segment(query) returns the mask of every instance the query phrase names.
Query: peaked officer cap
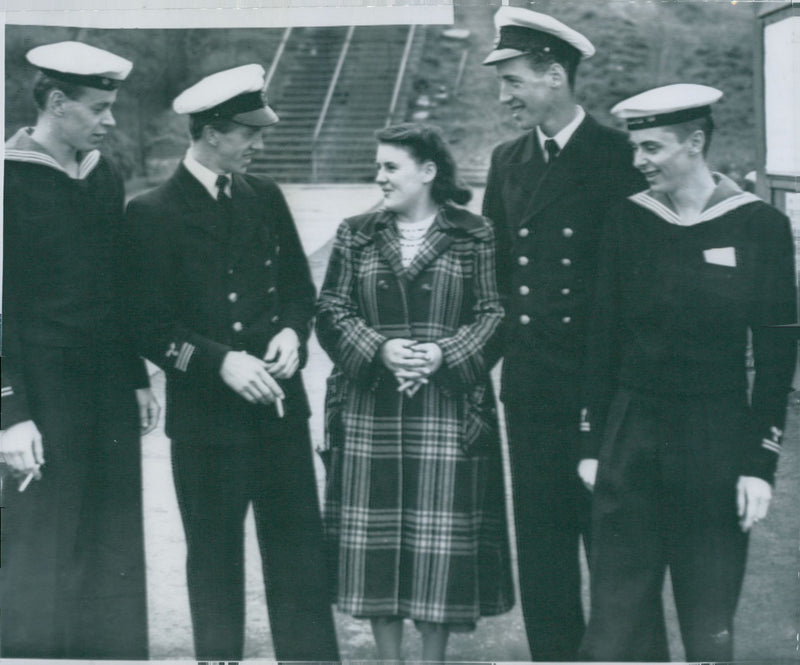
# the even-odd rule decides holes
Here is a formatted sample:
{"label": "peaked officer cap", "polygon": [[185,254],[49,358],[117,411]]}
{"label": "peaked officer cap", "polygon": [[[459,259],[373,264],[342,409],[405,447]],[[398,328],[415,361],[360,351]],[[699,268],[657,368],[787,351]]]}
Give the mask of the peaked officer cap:
{"label": "peaked officer cap", "polygon": [[497,32],[493,51],[483,61],[483,65],[490,65],[528,53],[539,51],[560,53],[576,60],[591,57],[595,52],[595,48],[585,36],[552,17],[538,12],[518,7],[503,6],[496,13],[494,19]]}
{"label": "peaked officer cap", "polygon": [[206,121],[221,119],[231,120],[239,124],[256,127],[264,127],[277,123],[279,119],[276,113],[267,105],[264,94],[265,80],[265,69],[259,64],[248,64],[212,74],[202,79],[181,93],[173,102],[173,108],[176,113],[192,115]]}

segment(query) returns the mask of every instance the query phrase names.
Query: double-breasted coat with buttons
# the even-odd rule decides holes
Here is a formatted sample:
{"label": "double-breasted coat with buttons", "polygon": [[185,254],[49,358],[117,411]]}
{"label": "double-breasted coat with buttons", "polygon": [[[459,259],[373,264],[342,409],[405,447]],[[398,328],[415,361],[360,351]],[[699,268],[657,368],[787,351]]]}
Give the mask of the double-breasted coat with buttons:
{"label": "double-breasted coat with buttons", "polygon": [[[498,246],[498,283],[507,311],[506,355],[524,355],[530,358],[534,376],[519,377],[527,384],[531,380],[558,394],[564,401],[575,402],[579,393],[586,325],[595,279],[597,251],[605,212],[611,204],[645,187],[643,179],[632,166],[632,156],[624,133],[602,126],[588,115],[552,163],[545,163],[536,133],[530,132],[515,140],[500,145],[493,152],[482,211],[494,224]],[[511,397],[517,386],[515,373],[506,371],[503,390]]]}
{"label": "double-breasted coat with buttons", "polygon": [[244,518],[252,505],[261,555],[276,659],[281,660],[339,660],[323,548],[322,530],[307,419],[310,412],[299,371],[283,382],[285,416],[280,418],[274,406],[249,403],[222,380],[219,369],[227,353],[241,351],[263,359],[270,340],[284,328],[294,329],[301,343],[301,366],[304,362],[316,295],[307,261],[286,202],[278,186],[270,178],[233,174],[229,202],[218,203],[182,163],[166,183],[130,202],[126,216],[132,287],[131,307],[141,351],[167,373],[166,428],[172,442],[173,475],[187,543],[187,576],[197,659],[240,660],[244,650],[245,594],[243,568]]}
{"label": "double-breasted coat with buttons", "polygon": [[588,531],[588,497],[577,476],[581,376],[587,320],[594,287],[598,248],[605,212],[613,202],[646,186],[632,165],[632,156],[624,133],[602,126],[587,114],[556,158],[546,163],[535,130],[497,147],[493,152],[482,211],[494,224],[498,245],[498,281],[507,314],[501,396],[508,425],[520,575],[520,593],[533,660],[575,660],[584,625],[580,594],[579,533]]}
{"label": "double-breasted coat with buttons", "polygon": [[[286,326],[295,330],[302,344],[301,359],[304,364],[315,295],[305,256],[284,197],[274,182],[268,179],[235,174],[232,183],[233,227],[229,233],[217,205],[196,178],[181,164],[168,182],[132,200],[127,207],[128,255],[136,273],[130,276],[131,305],[141,353],[167,372],[166,433],[173,439],[205,440],[223,445],[236,441],[238,428],[272,416],[271,410],[245,401],[223,382],[218,373],[227,351],[245,351],[261,359],[271,338]],[[299,372],[281,384],[286,394],[286,416],[307,418],[310,412]]]}
{"label": "double-breasted coat with buttons", "polygon": [[[429,622],[472,625],[480,616],[505,612],[513,603],[496,412],[488,373],[498,356],[498,332],[503,312],[495,285],[494,238],[487,221],[460,208],[442,207],[410,267],[403,269],[395,222],[390,212],[371,213],[346,220],[339,228],[317,310],[317,337],[336,365],[327,383],[326,422],[332,457],[325,512],[326,528],[338,566],[338,603],[341,610],[357,616],[401,616]],[[443,365],[412,398],[397,391],[397,380],[379,359],[380,346],[391,337],[438,343],[443,353]]]}

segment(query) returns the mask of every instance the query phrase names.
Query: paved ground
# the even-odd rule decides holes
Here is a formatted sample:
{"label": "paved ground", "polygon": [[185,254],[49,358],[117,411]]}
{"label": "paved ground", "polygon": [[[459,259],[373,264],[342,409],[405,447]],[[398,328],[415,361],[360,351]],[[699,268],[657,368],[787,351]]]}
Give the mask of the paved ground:
{"label": "paved ground", "polygon": [[[800,407],[793,405],[774,503],[769,519],[760,525],[752,538],[749,568],[737,618],[737,659],[755,661],[797,661],[797,637],[800,624],[800,559],[797,539],[800,528],[800,435]],[[151,654],[152,659],[193,658],[184,571],[185,546],[172,483],[169,456],[169,443],[161,428],[144,439],[145,519],[148,566]],[[292,208],[318,285],[323,277],[329,251],[329,241],[342,217],[368,209],[378,198],[374,187],[349,186],[332,188],[299,186],[284,188]],[[473,634],[452,636],[449,654],[453,661],[516,661],[529,659],[519,607],[501,617],[481,621]],[[247,658],[274,659],[268,625],[259,560],[251,519],[247,522]],[[324,381],[330,370],[330,362],[312,338],[308,365],[304,374],[312,406],[312,437],[317,446],[321,440]],[[370,660],[376,658],[368,625],[337,613],[337,624],[342,656],[345,660]],[[676,622],[667,595],[673,660],[682,658]],[[409,626],[405,646],[408,660],[419,658],[415,630]],[[163,391],[163,377],[159,372],[153,376],[157,391]],[[320,464],[318,471],[320,486],[323,481]]]}

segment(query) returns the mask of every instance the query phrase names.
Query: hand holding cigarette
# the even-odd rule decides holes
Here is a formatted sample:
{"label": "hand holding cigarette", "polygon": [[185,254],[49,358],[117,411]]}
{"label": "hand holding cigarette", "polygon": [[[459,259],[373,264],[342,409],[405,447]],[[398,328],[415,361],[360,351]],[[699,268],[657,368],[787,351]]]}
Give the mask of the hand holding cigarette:
{"label": "hand holding cigarette", "polygon": [[40,469],[44,462],[42,437],[35,423],[31,420],[27,420],[18,423],[0,432],[0,459],[11,471],[16,476],[25,477],[20,485],[20,491],[24,491],[33,479],[38,480],[41,476]]}
{"label": "hand holding cigarette", "polygon": [[41,478],[41,474],[40,469],[42,465],[36,464],[34,470],[30,471],[20,484],[18,488],[18,492],[24,492],[33,479],[39,480]]}

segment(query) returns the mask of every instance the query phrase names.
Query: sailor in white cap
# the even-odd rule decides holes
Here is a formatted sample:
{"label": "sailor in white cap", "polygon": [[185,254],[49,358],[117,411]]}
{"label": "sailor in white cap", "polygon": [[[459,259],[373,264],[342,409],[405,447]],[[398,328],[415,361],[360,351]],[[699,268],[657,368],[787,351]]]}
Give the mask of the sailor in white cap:
{"label": "sailor in white cap", "polygon": [[279,120],[264,99],[265,72],[260,64],[250,64],[212,74],[178,95],[172,106],[177,113],[188,114],[191,144],[183,161],[165,183],[129,202],[125,221],[130,237],[128,260],[137,276],[137,293],[130,303],[142,354],[165,370],[167,377],[167,433],[172,439],[173,474],[188,547],[187,572],[196,657],[200,660],[241,660],[244,646],[243,529],[248,505],[254,507],[276,660],[338,661],[308,425],[308,404],[299,370],[304,363],[316,292],[290,211],[278,185],[270,178],[245,174],[247,166],[262,146],[262,131]]}
{"label": "sailor in white cap", "polygon": [[0,462],[5,463],[2,524],[2,567],[0,571],[0,657],[18,658],[146,659],[148,655],[142,524],[139,435],[155,426],[159,410],[150,390],[144,365],[134,350],[123,315],[116,249],[124,202],[124,186],[118,172],[97,149],[115,124],[111,110],[120,84],[131,71],[132,62],[108,52],[79,42],[64,42],[32,48],[26,58],[39,69],[32,91],[39,112],[34,127],[20,129],[5,145],[2,412]]}
{"label": "sailor in white cap", "polygon": [[66,41],[32,48],[26,55],[26,59],[44,74],[60,81],[103,90],[116,90],[128,76],[133,66],[132,62],[107,51],[80,42]]}
{"label": "sailor in white cap", "polygon": [[[687,661],[729,661],[733,659],[733,621],[745,568],[748,533],[768,512],[795,362],[796,342],[778,327],[796,322],[794,251],[788,218],[709,167],[706,156],[713,128],[711,107],[723,93],[703,85],[677,84],[653,89],[619,103],[612,111],[626,120],[635,151],[634,162],[650,185],[610,210],[600,262],[595,315],[588,330],[581,478],[594,489],[591,565],[591,618],[581,650],[582,659],[606,661],[667,661],[669,652],[653,638],[664,632],[661,594],[665,571],[669,567]],[[755,378],[748,402],[747,335],[752,339]]]}
{"label": "sailor in white cap", "polygon": [[580,589],[579,542],[589,523],[589,495],[575,472],[578,456],[579,391],[584,338],[597,258],[597,245],[604,213],[613,202],[643,188],[645,183],[633,167],[626,135],[598,124],[575,100],[574,85],[578,64],[596,51],[586,36],[547,15],[517,7],[502,7],[496,12],[497,42],[484,64],[495,66],[500,88],[500,102],[510,110],[524,135],[498,146],[493,152],[482,212],[495,223],[498,246],[498,282],[506,301],[508,331],[502,390],[510,442],[522,608],[532,660],[575,660],[584,628]]}

